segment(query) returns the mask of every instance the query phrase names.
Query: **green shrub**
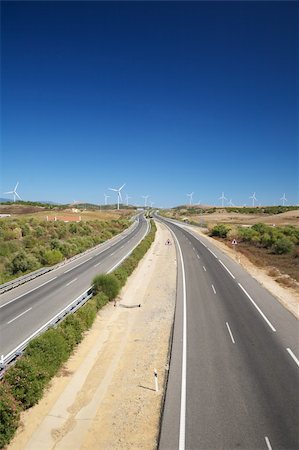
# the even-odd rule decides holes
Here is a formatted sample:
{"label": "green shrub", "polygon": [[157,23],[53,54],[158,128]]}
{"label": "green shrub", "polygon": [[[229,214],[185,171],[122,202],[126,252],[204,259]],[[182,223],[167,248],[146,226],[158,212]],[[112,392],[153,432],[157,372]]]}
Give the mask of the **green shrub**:
{"label": "green shrub", "polygon": [[85,330],[89,329],[92,325],[95,319],[97,311],[96,304],[93,300],[91,300],[82,307],[76,312],[76,314],[82,321],[84,325]]}
{"label": "green shrub", "polygon": [[50,266],[58,263],[62,261],[63,260],[63,256],[61,252],[59,250],[55,249],[48,249],[43,252],[42,257],[43,264]]}
{"label": "green shrub", "polygon": [[96,304],[97,310],[99,310],[105,305],[108,303],[109,299],[104,293],[99,293],[93,298],[96,300]]}
{"label": "green shrub", "polygon": [[[68,345],[70,345],[73,338],[75,339],[75,343],[77,344],[81,342],[83,337],[84,327],[82,322],[76,313],[66,317],[66,318],[60,325],[63,335],[64,333],[69,334],[69,338]],[[70,335],[70,331],[67,331],[69,327],[72,331],[72,336]]]}
{"label": "green shrub", "polygon": [[23,250],[17,253],[17,254],[12,260],[9,266],[10,272],[13,274],[23,273],[37,269],[39,265],[38,261],[34,256],[26,254]]}
{"label": "green shrub", "polygon": [[0,448],[2,448],[9,443],[15,432],[19,424],[19,416],[20,410],[19,406],[17,402],[14,398],[11,392],[9,387],[6,383],[0,382]]}
{"label": "green shrub", "polygon": [[115,299],[118,294],[120,289],[120,285],[119,282],[114,274],[102,274],[97,276],[93,279],[93,292],[94,294],[103,293],[107,296],[109,300]]}
{"label": "green shrub", "polygon": [[17,361],[15,365],[10,368],[5,375],[4,379],[11,387],[11,391],[13,394],[15,399],[22,404],[23,409],[27,409],[37,403],[42,396],[43,390],[49,379],[44,369],[33,363],[32,358],[28,357],[23,357]]}
{"label": "green shrub", "polygon": [[272,251],[276,254],[284,254],[291,253],[294,249],[294,244],[290,239],[286,237],[284,237],[277,239],[274,243],[272,247]]}
{"label": "green shrub", "polygon": [[230,228],[222,224],[220,224],[213,227],[210,233],[210,236],[214,236],[224,238],[226,238],[227,235],[230,230]]}

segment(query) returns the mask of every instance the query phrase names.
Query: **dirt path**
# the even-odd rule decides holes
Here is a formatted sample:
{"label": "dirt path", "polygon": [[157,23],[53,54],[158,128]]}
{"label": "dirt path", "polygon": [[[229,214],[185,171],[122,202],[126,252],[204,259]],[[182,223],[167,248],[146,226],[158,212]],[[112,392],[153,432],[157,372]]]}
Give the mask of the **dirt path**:
{"label": "dirt path", "polygon": [[[174,312],[176,288],[176,257],[174,245],[165,245],[166,240],[172,237],[163,225],[157,224],[156,240],[122,292],[116,307],[109,303],[99,314],[94,325],[58,377],[54,378],[49,389],[40,403],[22,415],[22,426],[10,446],[10,450],[22,449],[31,450],[66,449],[137,450],[152,449],[156,447],[159,424],[163,385],[166,371],[168,346]],[[160,389],[158,393],[154,389],[154,369],[157,369]]]}

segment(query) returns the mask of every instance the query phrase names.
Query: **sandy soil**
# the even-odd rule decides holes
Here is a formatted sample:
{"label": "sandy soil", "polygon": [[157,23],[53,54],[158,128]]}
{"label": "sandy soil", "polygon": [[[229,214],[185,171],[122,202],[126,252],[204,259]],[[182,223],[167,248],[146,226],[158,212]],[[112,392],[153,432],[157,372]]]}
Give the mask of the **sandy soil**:
{"label": "sandy soil", "polygon": [[[98,315],[93,327],[58,376],[54,378],[49,389],[39,404],[22,414],[22,424],[9,448],[11,450],[21,449],[32,450],[61,449],[145,450],[156,448],[158,434],[161,404],[168,359],[168,346],[174,313],[176,280],[176,258],[174,245],[165,245],[166,240],[171,237],[165,226],[157,224],[157,233],[155,242],[123,290],[116,307],[111,304],[107,305]],[[155,392],[154,369],[158,372],[159,391]]]}
{"label": "sandy soil", "polygon": [[257,267],[245,256],[240,253],[236,252],[223,243],[206,235],[205,233],[201,232],[199,228],[195,227],[191,227],[195,232],[209,240],[215,245],[232,258],[236,260],[255,279],[278,299],[282,305],[288,309],[298,320],[299,318],[299,283],[297,288],[283,287],[278,284],[272,277],[267,274],[267,270]]}

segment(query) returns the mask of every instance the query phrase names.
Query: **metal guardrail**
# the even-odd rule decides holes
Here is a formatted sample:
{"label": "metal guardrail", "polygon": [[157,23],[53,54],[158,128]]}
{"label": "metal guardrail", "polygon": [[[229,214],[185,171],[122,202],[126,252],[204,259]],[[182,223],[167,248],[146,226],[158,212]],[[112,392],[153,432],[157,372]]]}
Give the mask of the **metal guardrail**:
{"label": "metal guardrail", "polygon": [[89,289],[85,291],[62,310],[58,313],[42,326],[15,348],[6,355],[1,355],[0,360],[0,379],[2,378],[8,365],[17,359],[24,351],[30,341],[44,332],[49,329],[56,326],[68,315],[74,312],[86,303],[92,296],[92,286]]}

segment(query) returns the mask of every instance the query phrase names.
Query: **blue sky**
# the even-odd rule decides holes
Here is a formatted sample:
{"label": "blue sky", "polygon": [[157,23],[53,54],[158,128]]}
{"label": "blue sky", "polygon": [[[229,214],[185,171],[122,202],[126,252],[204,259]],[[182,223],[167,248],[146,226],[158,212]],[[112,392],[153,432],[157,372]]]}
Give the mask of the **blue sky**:
{"label": "blue sky", "polygon": [[10,189],[19,181],[19,192],[24,200],[49,200],[61,202],[76,200],[104,203],[104,193],[114,196],[107,188],[127,184],[122,192],[131,194],[133,203],[142,203],[142,195],[150,195],[156,206],[172,206],[188,202],[186,194],[194,190],[193,201],[219,205],[221,191],[236,204],[250,204],[249,196],[255,191],[260,204],[276,204],[284,192],[291,204],[298,204],[298,2],[73,2],[22,2],[1,2],[2,33],[1,40],[2,73],[1,88],[2,92],[1,193]]}

